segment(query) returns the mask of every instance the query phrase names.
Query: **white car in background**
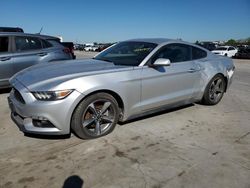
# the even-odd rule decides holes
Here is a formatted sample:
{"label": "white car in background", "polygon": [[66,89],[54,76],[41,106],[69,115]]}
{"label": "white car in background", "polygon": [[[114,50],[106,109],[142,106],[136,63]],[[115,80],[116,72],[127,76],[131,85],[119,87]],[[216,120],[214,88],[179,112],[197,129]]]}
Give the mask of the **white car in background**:
{"label": "white car in background", "polygon": [[212,51],[212,53],[219,55],[231,57],[235,56],[235,55],[238,51],[237,49],[231,46],[219,46],[219,47]]}
{"label": "white car in background", "polygon": [[95,51],[99,48],[96,46],[87,46],[83,49],[86,51]]}

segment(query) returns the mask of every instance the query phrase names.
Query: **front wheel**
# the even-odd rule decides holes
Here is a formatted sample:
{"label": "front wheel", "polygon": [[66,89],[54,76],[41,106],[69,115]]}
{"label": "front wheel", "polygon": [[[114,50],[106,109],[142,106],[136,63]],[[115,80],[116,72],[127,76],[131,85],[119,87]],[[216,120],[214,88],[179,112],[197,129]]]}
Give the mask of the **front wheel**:
{"label": "front wheel", "polygon": [[202,101],[203,104],[210,105],[215,105],[220,102],[224,94],[226,86],[226,83],[224,77],[221,75],[215,75],[217,76],[213,77],[206,87]]}
{"label": "front wheel", "polygon": [[118,104],[114,97],[106,93],[98,93],[88,97],[81,102],[78,106],[73,114],[71,123],[71,127],[77,136],[83,139],[87,139],[96,138],[106,135],[113,131],[115,127],[118,120],[119,114],[119,109]]}

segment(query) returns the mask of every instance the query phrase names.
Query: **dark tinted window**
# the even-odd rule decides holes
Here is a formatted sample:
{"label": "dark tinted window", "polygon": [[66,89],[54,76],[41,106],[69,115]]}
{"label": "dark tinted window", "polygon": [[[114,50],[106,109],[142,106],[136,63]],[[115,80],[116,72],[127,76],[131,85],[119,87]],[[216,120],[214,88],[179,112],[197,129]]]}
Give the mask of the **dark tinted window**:
{"label": "dark tinted window", "polygon": [[157,45],[153,43],[141,42],[136,42],[130,41],[132,42],[123,42],[119,43],[96,56],[95,59],[100,60],[111,62],[117,65],[137,66],[141,63],[144,59]]}
{"label": "dark tinted window", "polygon": [[38,38],[32,37],[21,37],[17,36],[16,38],[15,36],[16,50],[17,51],[24,51],[33,50],[42,49],[42,45],[40,40]]}
{"label": "dark tinted window", "polygon": [[0,37],[0,53],[3,52],[8,52],[8,46],[9,42],[8,37]]}
{"label": "dark tinted window", "polygon": [[42,41],[43,48],[47,48],[52,47],[52,43],[51,45],[48,41],[44,40],[40,40]]}
{"label": "dark tinted window", "polygon": [[207,55],[206,51],[203,50],[195,47],[192,47],[192,59],[198,59],[205,58]]}
{"label": "dark tinted window", "polygon": [[169,44],[164,47],[158,52],[157,53],[153,58],[153,63],[156,59],[161,58],[169,59],[171,63],[187,61],[191,60],[191,47],[187,45],[183,44]]}
{"label": "dark tinted window", "polygon": [[235,50],[234,49],[233,47],[229,47],[229,51],[231,50]]}

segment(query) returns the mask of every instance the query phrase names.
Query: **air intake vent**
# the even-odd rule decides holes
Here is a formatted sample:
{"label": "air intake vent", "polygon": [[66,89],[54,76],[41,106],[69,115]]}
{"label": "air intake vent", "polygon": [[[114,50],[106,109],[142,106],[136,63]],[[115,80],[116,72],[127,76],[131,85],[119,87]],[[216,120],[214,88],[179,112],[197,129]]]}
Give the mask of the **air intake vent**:
{"label": "air intake vent", "polygon": [[19,91],[14,88],[13,87],[14,93],[14,95],[17,100],[22,103],[25,104],[25,102],[22,96]]}

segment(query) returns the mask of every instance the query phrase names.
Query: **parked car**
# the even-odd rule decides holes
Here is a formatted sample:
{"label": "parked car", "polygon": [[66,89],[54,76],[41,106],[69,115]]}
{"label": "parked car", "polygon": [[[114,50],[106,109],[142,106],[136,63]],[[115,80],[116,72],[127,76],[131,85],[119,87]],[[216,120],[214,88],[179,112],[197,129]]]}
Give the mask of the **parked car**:
{"label": "parked car", "polygon": [[0,27],[0,32],[20,32],[24,33],[23,29],[18,27]]}
{"label": "parked car", "polygon": [[74,53],[74,46],[73,42],[61,42],[62,45],[69,49],[70,52],[73,59],[76,59],[76,57]]}
{"label": "parked car", "polygon": [[243,59],[250,59],[250,47],[249,46],[247,47],[243,47],[239,48],[238,52],[236,53],[234,57],[236,58]]}
{"label": "parked car", "polygon": [[97,51],[98,47],[99,46],[85,46],[84,49],[86,51]]}
{"label": "parked car", "polygon": [[9,78],[21,70],[33,65],[40,63],[58,60],[65,60],[72,59],[70,51],[55,40],[55,37],[40,35],[27,34],[19,32],[14,33],[14,32],[9,33],[7,32],[0,32],[0,88],[4,88],[9,87]]}
{"label": "parked car", "polygon": [[69,134],[72,129],[80,138],[96,138],[108,134],[114,129],[117,122],[126,120],[164,109],[200,101],[204,104],[211,105],[215,105],[221,100],[231,83],[234,71],[234,65],[231,59],[215,55],[203,48],[195,45],[178,40],[160,39],[135,39],[118,43],[100,53],[92,59],[68,61],[56,64],[50,63],[37,65],[22,71],[10,79],[13,88],[8,99],[13,121],[18,125],[23,132],[41,134],[52,135]]}
{"label": "parked car", "polygon": [[75,44],[74,46],[74,50],[76,50],[83,51],[85,46],[86,45],[80,44]]}
{"label": "parked car", "polygon": [[96,51],[99,52],[103,51],[104,50],[114,44],[112,43],[109,43],[105,44],[99,45]]}
{"label": "parked car", "polygon": [[221,46],[212,51],[212,53],[219,55],[225,56],[232,57],[237,53],[237,49],[235,47],[229,46]]}
{"label": "parked car", "polygon": [[[74,53],[74,46],[73,42],[61,42],[61,39],[57,37],[53,37],[42,35],[38,35],[44,38],[49,41],[54,42],[52,41],[56,41],[56,43],[60,43],[61,45],[65,47],[64,51],[70,53],[72,58],[73,59],[77,58],[76,57]],[[49,37],[49,38],[45,38],[47,37]]]}
{"label": "parked car", "polygon": [[216,45],[214,43],[210,42],[200,42],[202,43],[198,44],[204,48],[209,49],[207,50],[212,51],[216,49]]}

